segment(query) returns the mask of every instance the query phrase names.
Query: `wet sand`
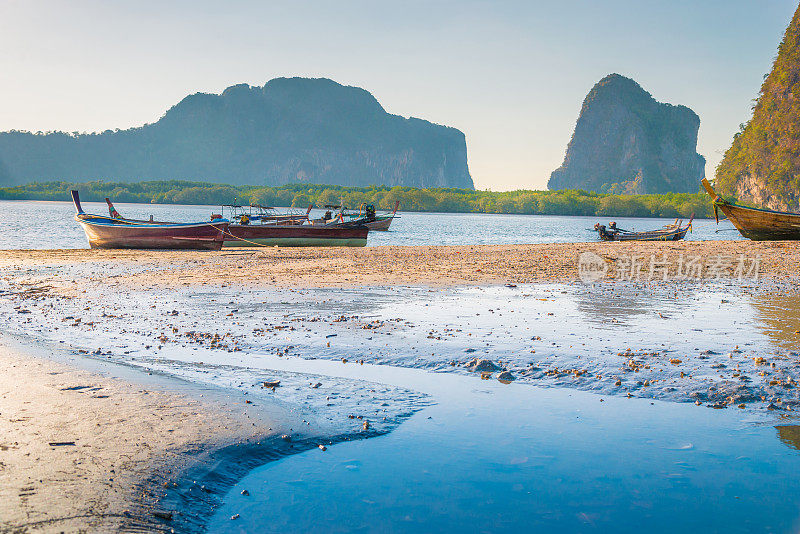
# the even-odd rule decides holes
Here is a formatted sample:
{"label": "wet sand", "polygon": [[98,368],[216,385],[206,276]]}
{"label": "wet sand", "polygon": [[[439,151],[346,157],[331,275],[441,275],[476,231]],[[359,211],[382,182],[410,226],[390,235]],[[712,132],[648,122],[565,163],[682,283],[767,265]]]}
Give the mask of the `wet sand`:
{"label": "wet sand", "polygon": [[241,414],[241,407],[225,407],[214,404],[104,376],[33,356],[7,346],[0,346],[0,460],[0,531],[17,532],[106,532],[127,529],[150,531],[169,530],[170,520],[162,514],[174,512],[157,507],[158,495],[204,452],[269,434],[263,424],[255,425]]}
{"label": "wet sand", "polygon": [[[127,265],[142,272],[125,272],[124,282],[134,285],[202,285],[206,284],[285,285],[300,287],[351,287],[365,285],[477,285],[503,283],[570,282],[579,280],[578,257],[586,251],[601,257],[608,267],[607,279],[612,279],[630,257],[636,257],[644,270],[642,275],[646,276],[650,258],[667,259],[670,265],[669,278],[674,278],[678,257],[699,257],[706,267],[720,257],[726,259],[727,267],[714,273],[721,277],[736,277],[735,264],[738,257],[759,258],[759,278],[775,280],[795,279],[800,271],[800,255],[797,242],[709,241],[663,242],[584,243],[517,245],[386,247],[354,248],[275,248],[224,250],[220,252],[190,251],[51,250],[0,251],[0,266],[87,264],[95,266],[95,273],[101,275],[104,265]],[[711,275],[706,269],[704,277]]]}

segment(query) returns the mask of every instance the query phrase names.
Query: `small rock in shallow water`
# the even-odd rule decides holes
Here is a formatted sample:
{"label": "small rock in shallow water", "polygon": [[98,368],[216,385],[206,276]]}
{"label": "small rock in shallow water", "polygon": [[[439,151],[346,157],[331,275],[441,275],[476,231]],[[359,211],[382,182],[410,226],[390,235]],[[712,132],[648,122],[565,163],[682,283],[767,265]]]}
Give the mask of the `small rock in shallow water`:
{"label": "small rock in shallow water", "polygon": [[509,382],[514,380],[517,378],[509,371],[502,371],[497,377],[498,380],[503,381],[509,381]]}
{"label": "small rock in shallow water", "polygon": [[495,371],[500,370],[500,367],[490,360],[486,359],[479,359],[475,358],[469,362],[467,366],[471,371],[478,372]]}

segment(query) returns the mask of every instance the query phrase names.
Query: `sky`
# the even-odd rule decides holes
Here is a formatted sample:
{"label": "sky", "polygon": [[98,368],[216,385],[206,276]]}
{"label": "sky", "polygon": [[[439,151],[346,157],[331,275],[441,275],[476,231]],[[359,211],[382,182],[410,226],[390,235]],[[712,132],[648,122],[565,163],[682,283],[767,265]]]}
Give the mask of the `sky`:
{"label": "sky", "polygon": [[218,93],[237,82],[259,85],[280,76],[325,77],[370,91],[389,113],[416,117],[458,128],[466,134],[469,167],[478,190],[545,189],[549,175],[563,160],[584,96],[601,77],[614,72],[633,78],[659,101],[689,106],[701,117],[698,152],[707,158],[707,174],[711,176],[739,125],[749,119],[751,107],[798,0],[510,0],[300,1],[0,0],[0,130],[89,132],[153,123],[184,96],[197,92]]}

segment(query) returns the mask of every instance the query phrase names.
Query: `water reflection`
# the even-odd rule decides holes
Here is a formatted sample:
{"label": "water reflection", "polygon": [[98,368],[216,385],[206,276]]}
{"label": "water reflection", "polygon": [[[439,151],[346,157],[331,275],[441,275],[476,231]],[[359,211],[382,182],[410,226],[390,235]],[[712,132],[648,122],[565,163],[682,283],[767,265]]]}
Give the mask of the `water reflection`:
{"label": "water reflection", "polygon": [[775,427],[778,433],[778,437],[780,441],[789,447],[795,449],[800,450],[800,425],[780,425]]}
{"label": "water reflection", "polygon": [[694,291],[682,291],[680,300],[673,291],[660,291],[649,288],[642,289],[631,286],[600,286],[586,287],[584,291],[578,291],[575,296],[578,311],[586,316],[587,321],[607,325],[611,323],[623,323],[648,314],[659,314],[661,318],[667,318],[682,310],[687,309],[690,305]]}
{"label": "water reflection", "polygon": [[793,350],[797,349],[800,343],[800,297],[791,295],[780,295],[773,292],[767,293],[758,292],[752,295],[750,301],[756,312],[757,327],[780,347]]}

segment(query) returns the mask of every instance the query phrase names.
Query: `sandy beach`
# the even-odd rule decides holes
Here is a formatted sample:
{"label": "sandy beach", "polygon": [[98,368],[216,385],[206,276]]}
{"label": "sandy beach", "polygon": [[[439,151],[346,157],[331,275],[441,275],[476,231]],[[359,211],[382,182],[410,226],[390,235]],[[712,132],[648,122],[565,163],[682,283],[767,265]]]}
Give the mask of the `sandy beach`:
{"label": "sandy beach", "polygon": [[194,458],[187,451],[205,451],[271,434],[262,423],[255,425],[244,415],[242,406],[225,406],[104,376],[40,358],[4,345],[0,347],[0,448],[0,532],[109,532],[122,530],[169,531],[169,514],[176,512],[158,507],[160,493],[177,478],[181,470],[192,464]]}
{"label": "sandy beach", "polygon": [[0,252],[0,266],[85,264],[93,267],[93,277],[103,277],[103,266],[111,264],[138,267],[112,279],[132,286],[153,285],[240,284],[250,286],[277,285],[303,287],[353,287],[371,285],[474,285],[508,283],[571,282],[579,280],[578,259],[583,252],[597,254],[608,266],[607,281],[622,269],[622,264],[635,258],[643,268],[641,276],[646,278],[650,258],[670,262],[669,278],[675,278],[679,258],[698,258],[706,268],[701,278],[709,277],[708,266],[722,259],[723,268],[713,273],[721,277],[735,277],[737,259],[759,260],[758,278],[780,281],[797,277],[800,272],[800,253],[795,242],[708,241],[682,242],[569,243],[518,245],[379,247],[369,248],[280,248],[274,247],[215,252],[178,251],[68,250],[18,250]]}

